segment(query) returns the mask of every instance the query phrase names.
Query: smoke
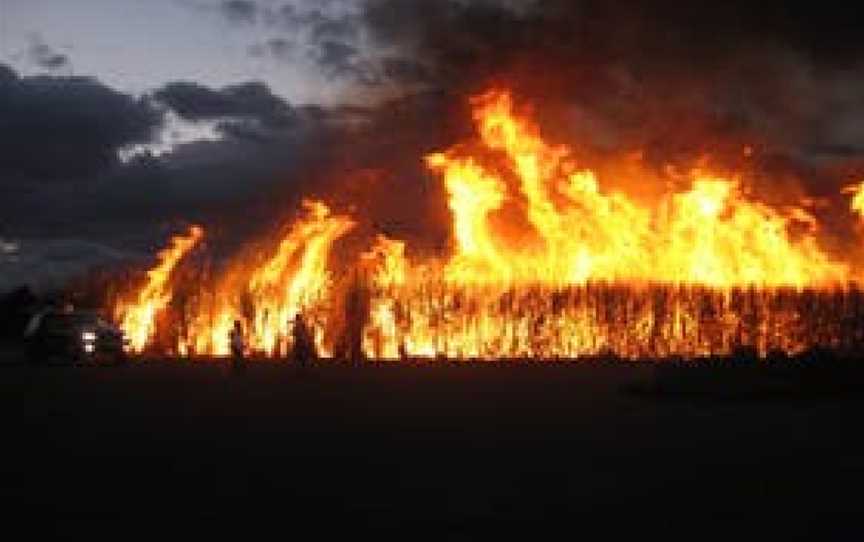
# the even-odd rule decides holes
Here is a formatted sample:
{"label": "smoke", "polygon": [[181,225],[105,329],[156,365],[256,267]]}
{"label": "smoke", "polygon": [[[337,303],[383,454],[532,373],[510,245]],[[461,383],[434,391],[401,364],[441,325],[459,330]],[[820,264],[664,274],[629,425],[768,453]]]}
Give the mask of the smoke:
{"label": "smoke", "polygon": [[506,86],[536,105],[544,127],[554,136],[604,151],[631,151],[637,148],[658,165],[671,159],[691,159],[710,151],[723,156],[745,143],[807,167],[858,159],[862,155],[861,134],[864,88],[862,57],[864,42],[858,36],[862,16],[854,8],[753,3],[737,0],[707,4],[678,1],[651,2],[605,2],[590,0],[439,0],[431,3],[408,0],[252,1],[221,3],[227,20],[241,24],[257,24],[264,39],[249,46],[250,55],[290,62],[310,62],[328,78],[349,84],[345,99],[356,104],[357,96],[390,98],[435,90],[463,98],[493,86]]}
{"label": "smoke", "polygon": [[[248,44],[250,55],[267,55],[284,62],[311,62],[329,78],[354,85],[344,101],[352,107],[297,106],[286,102],[257,82],[210,89],[190,81],[170,83],[144,99],[123,95],[89,78],[23,78],[0,66],[0,105],[9,104],[4,127],[13,151],[0,170],[42,179],[92,176],[109,179],[87,187],[24,185],[8,189],[7,229],[17,237],[63,233],[90,239],[111,239],[110,246],[154,247],[180,220],[204,223],[214,244],[223,238],[226,252],[289,217],[304,196],[323,197],[338,211],[351,211],[358,219],[357,237],[381,232],[431,250],[447,244],[448,212],[440,180],[427,173],[421,157],[473,137],[467,98],[491,87],[509,87],[522,105],[529,104],[547,140],[571,145],[584,164],[614,175],[605,164],[623,156],[640,155],[644,167],[661,173],[670,163],[687,164],[708,156],[722,165],[750,170],[766,200],[839,199],[839,190],[864,163],[864,43],[858,36],[862,16],[852,8],[818,9],[733,2],[613,2],[553,0],[332,0],[328,2],[243,0],[217,3],[228,21],[261,30],[259,42]],[[218,122],[223,141],[189,144],[157,160],[126,164],[115,172],[117,148],[149,141],[164,123],[164,107],[190,122]],[[59,208],[64,209],[36,221],[36,209]],[[357,95],[379,99],[358,106]],[[743,147],[755,149],[751,158],[742,160]],[[627,187],[650,192],[651,187]]]}
{"label": "smoke", "polygon": [[[21,256],[0,266],[0,290],[24,284],[40,288],[53,287],[98,265],[113,266],[121,261],[137,262],[133,255],[151,254],[168,237],[193,221],[213,230],[215,257],[229,253],[266,230],[270,230],[311,191],[310,182],[326,157],[331,140],[342,137],[343,113],[289,104],[260,82],[248,82],[215,89],[189,82],[170,82],[149,95],[135,97],[113,89],[92,77],[25,77],[0,64],[0,130],[6,152],[0,160],[0,237],[22,242]],[[207,138],[188,142],[179,137],[167,138],[180,142],[161,149],[160,133],[172,127],[168,119],[180,118],[192,129],[209,128]]]}
{"label": "smoke", "polygon": [[117,149],[126,145],[148,141],[162,124],[162,115],[148,101],[117,91],[92,78],[63,76],[41,76],[21,77],[6,66],[0,66],[0,137],[4,150],[0,158],[0,174],[5,184],[10,177],[48,181],[58,181],[95,176],[111,168],[117,161]]}
{"label": "smoke", "polygon": [[[704,146],[747,140],[766,143],[772,150],[804,160],[845,159],[860,153],[858,128],[864,114],[863,43],[858,39],[853,22],[861,16],[846,9],[803,10],[790,7],[754,6],[740,2],[710,3],[675,2],[651,3],[568,1],[523,2],[447,0],[420,4],[404,0],[369,0],[364,7],[364,23],[379,47],[395,49],[428,72],[433,86],[464,95],[492,85],[507,85],[555,119],[562,136],[590,140],[579,143],[654,150],[668,159],[670,152],[702,153]],[[592,125],[587,135],[584,123]]]}
{"label": "smoke", "polygon": [[0,254],[0,293],[12,290],[16,286],[27,284],[39,293],[61,288],[72,278],[80,276],[96,266],[104,266],[117,265],[125,261],[142,259],[143,254],[117,249],[82,239],[53,239],[49,240],[29,239],[15,243],[15,253]]}
{"label": "smoke", "polygon": [[71,60],[69,55],[59,51],[43,41],[38,35],[34,35],[26,52],[27,58],[32,64],[41,69],[50,72],[64,69],[71,66]]}
{"label": "smoke", "polygon": [[367,238],[375,232],[406,240],[411,250],[444,250],[449,240],[449,214],[441,183],[424,168],[422,156],[474,137],[467,98],[493,87],[506,87],[538,122],[547,140],[572,146],[583,165],[597,169],[605,186],[615,187],[622,157],[639,156],[642,185],[622,187],[637,195],[653,196],[668,189],[664,175],[670,165],[682,168],[707,161],[713,169],[746,172],[758,198],[777,205],[813,203],[811,210],[831,235],[849,237],[849,215],[835,212],[846,205],[840,193],[864,164],[864,62],[864,47],[855,34],[857,13],[841,10],[820,12],[731,2],[707,5],[684,2],[659,3],[570,1],[357,0],[327,3],[259,4],[260,24],[285,34],[257,45],[255,52],[284,58],[311,57],[326,75],[354,83],[359,94],[371,88],[390,98],[361,107],[320,109],[322,117],[342,119],[330,125],[324,158],[297,172],[305,195],[322,196],[338,210],[351,212],[361,224],[352,235]]}

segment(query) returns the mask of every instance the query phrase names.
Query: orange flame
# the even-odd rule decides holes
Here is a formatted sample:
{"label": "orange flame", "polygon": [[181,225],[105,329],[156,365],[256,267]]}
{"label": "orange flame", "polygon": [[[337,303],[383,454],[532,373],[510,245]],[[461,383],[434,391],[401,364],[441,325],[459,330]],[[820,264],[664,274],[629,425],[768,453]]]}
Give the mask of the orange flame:
{"label": "orange flame", "polygon": [[[387,359],[403,357],[500,358],[576,357],[611,352],[627,358],[723,354],[745,345],[764,355],[773,350],[795,353],[815,344],[841,345],[851,336],[840,317],[833,325],[824,315],[839,314],[857,307],[856,272],[851,264],[833,257],[820,245],[818,220],[803,206],[776,208],[750,197],[747,179],[694,168],[683,177],[686,184],[647,205],[620,191],[603,188],[598,173],[580,166],[572,149],[546,142],[531,119],[519,113],[509,93],[494,90],[472,100],[478,140],[427,156],[425,164],[442,178],[452,216],[453,252],[442,261],[409,261],[406,243],[379,235],[356,263],[366,278],[361,288],[336,286],[327,264],[335,242],[356,226],[352,217],[332,214],[324,202],[304,202],[305,215],[295,222],[271,253],[259,252],[235,262],[213,282],[202,284],[182,320],[186,323],[177,348],[182,353],[228,355],[227,336],[235,321],[244,321],[249,349],[268,356],[284,355],[291,347],[293,317],[304,314],[320,356],[331,355],[338,344],[357,344],[368,357]],[[154,336],[155,313],[168,303],[167,279],[154,281],[155,291],[141,290],[139,300],[155,299],[152,309],[120,310],[140,349]],[[844,189],[853,195],[851,207],[864,218],[864,185]],[[169,272],[185,252],[166,250],[177,256],[162,273]]]}
{"label": "orange flame", "polygon": [[131,350],[135,352],[142,352],[154,335],[156,318],[161,311],[165,310],[172,298],[173,294],[170,284],[171,274],[181,260],[204,237],[204,230],[197,226],[192,226],[187,234],[173,237],[169,247],[158,253],[158,264],[147,272],[147,281],[130,303],[120,303],[115,310],[115,315],[128,339]]}
{"label": "orange flame", "polygon": [[[690,172],[690,190],[670,194],[654,209],[642,208],[622,193],[603,193],[594,171],[578,170],[568,148],[545,144],[534,125],[514,114],[512,101],[508,93],[492,92],[475,99],[475,118],[485,148],[504,153],[504,166],[517,182],[510,187],[502,174],[484,168],[473,155],[464,156],[458,149],[428,157],[427,164],[443,174],[453,216],[457,251],[447,270],[448,278],[456,282],[509,283],[531,281],[555,284],[579,284],[591,280],[620,280],[700,284],[722,287],[737,285],[798,286],[833,283],[847,279],[848,266],[831,260],[819,247],[814,234],[793,240],[787,231],[791,217],[745,197],[738,179],[726,179],[697,170]],[[530,226],[528,246],[517,244],[507,232],[495,227],[493,219],[507,201],[516,202]]]}
{"label": "orange flame", "polygon": [[354,227],[354,221],[344,216],[331,215],[327,205],[316,201],[305,201],[304,206],[306,215],[294,224],[275,249],[262,263],[239,262],[206,297],[191,317],[191,324],[181,349],[192,353],[224,356],[229,353],[228,334],[235,320],[245,321],[247,325],[247,343],[251,349],[271,356],[285,352],[291,345],[291,327],[293,318],[300,312],[316,313],[318,320],[313,323],[314,338],[320,350],[324,351],[325,317],[330,281],[327,264],[333,243]]}
{"label": "orange flame", "polygon": [[864,220],[864,181],[844,188],[843,192],[852,196],[850,204],[851,210]]}
{"label": "orange flame", "polygon": [[[727,353],[738,345],[751,344],[763,355],[773,348],[793,353],[805,347],[807,331],[796,308],[782,305],[791,288],[842,286],[853,277],[849,266],[830,257],[817,243],[818,225],[806,209],[795,207],[781,211],[747,198],[741,178],[726,178],[696,169],[689,173],[689,189],[665,195],[654,208],[644,207],[621,192],[604,192],[594,171],[579,169],[569,148],[545,143],[534,123],[517,115],[509,93],[493,91],[473,99],[474,116],[483,148],[461,146],[426,157],[427,166],[442,175],[453,218],[454,251],[439,282],[413,269],[409,275],[425,277],[396,289],[379,280],[373,300],[367,355],[392,359],[399,353],[423,357],[442,355],[453,358],[576,357],[610,351],[625,357]],[[792,223],[804,223],[806,231],[794,238],[790,233]],[[758,297],[747,297],[747,288],[761,288]],[[389,255],[391,260],[402,260],[402,253]]]}

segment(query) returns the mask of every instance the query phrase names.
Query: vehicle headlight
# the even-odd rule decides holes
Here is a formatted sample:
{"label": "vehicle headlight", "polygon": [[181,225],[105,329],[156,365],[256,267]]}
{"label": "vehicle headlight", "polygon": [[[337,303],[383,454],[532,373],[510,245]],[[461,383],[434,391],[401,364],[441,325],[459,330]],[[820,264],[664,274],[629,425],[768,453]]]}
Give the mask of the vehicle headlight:
{"label": "vehicle headlight", "polygon": [[86,343],[91,343],[96,341],[97,337],[96,333],[92,331],[86,331],[82,333],[82,341]]}

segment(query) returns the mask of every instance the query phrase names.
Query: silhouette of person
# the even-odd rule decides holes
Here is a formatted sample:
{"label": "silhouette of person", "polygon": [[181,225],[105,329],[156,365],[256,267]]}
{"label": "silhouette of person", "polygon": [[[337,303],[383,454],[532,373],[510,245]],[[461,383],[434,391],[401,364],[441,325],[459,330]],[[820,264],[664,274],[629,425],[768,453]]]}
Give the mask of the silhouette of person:
{"label": "silhouette of person", "polygon": [[232,356],[232,365],[233,369],[238,371],[244,369],[245,359],[245,349],[242,326],[241,322],[239,320],[235,320],[232,328],[229,334],[230,345]]}
{"label": "silhouette of person", "polygon": [[310,361],[314,352],[314,347],[310,331],[301,313],[296,313],[293,324],[293,354],[295,361],[302,368],[306,367],[308,362]]}
{"label": "silhouette of person", "polygon": [[369,315],[369,293],[362,283],[360,277],[355,277],[355,282],[348,293],[345,308],[345,320],[347,324],[347,353],[348,362],[355,365],[361,363],[364,357],[363,346],[363,331]]}

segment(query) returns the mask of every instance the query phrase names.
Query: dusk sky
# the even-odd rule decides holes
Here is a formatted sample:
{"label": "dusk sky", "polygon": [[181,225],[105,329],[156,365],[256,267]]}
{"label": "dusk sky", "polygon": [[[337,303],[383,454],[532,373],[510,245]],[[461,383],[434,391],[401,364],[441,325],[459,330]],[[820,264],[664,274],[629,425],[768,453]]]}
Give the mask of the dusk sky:
{"label": "dusk sky", "polygon": [[[365,38],[360,31],[337,35],[339,26],[357,20],[359,1],[344,2],[304,0],[291,3],[265,0],[261,2],[209,0],[155,0],[143,2],[134,0],[4,0],[0,5],[2,12],[2,61],[25,75],[45,73],[90,75],[121,91],[135,93],[147,92],[170,81],[191,80],[211,87],[250,80],[262,80],[277,94],[293,103],[335,103],[357,98],[346,92],[346,81],[329,77],[318,64],[321,40],[325,39],[328,22],[332,27],[333,37],[349,41],[352,46],[363,47]],[[282,9],[292,5],[290,14]]]}
{"label": "dusk sky", "polygon": [[541,122],[556,137],[602,154],[644,149],[647,160],[657,164],[756,144],[770,177],[816,195],[838,193],[836,171],[864,161],[864,47],[860,39],[860,15],[855,10],[802,8],[781,4],[663,2],[658,4],[519,0],[147,0],[0,0],[0,189],[3,195],[0,211],[0,289],[26,282],[54,285],[97,264],[149,258],[167,237],[190,222],[203,223],[226,248],[259,230],[278,224],[308,194],[348,197],[375,177],[381,185],[365,192],[369,222],[413,222],[405,228],[439,240],[447,232],[431,218],[444,208],[443,198],[422,167],[422,155],[463,140],[470,119],[465,109],[469,95],[502,84],[536,106]]}

